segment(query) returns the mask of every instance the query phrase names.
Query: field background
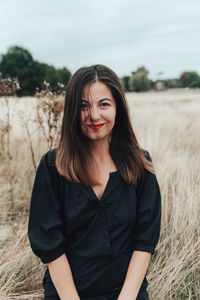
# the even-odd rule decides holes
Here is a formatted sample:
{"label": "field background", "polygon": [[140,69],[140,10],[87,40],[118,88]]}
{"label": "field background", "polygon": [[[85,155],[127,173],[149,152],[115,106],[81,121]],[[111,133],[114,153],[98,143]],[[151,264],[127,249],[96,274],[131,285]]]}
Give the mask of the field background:
{"label": "field background", "polygon": [[[200,126],[200,89],[173,89],[160,92],[127,93],[127,99],[129,104],[133,127],[139,142],[141,146],[150,152],[154,165],[162,196],[162,213],[161,234],[156,253],[152,256],[147,275],[149,283],[148,289],[151,300],[192,299],[200,300],[200,181],[199,162],[200,136],[199,132]],[[5,98],[1,97],[0,102],[0,249],[0,300],[13,299],[43,299],[42,279],[45,267],[31,251],[27,236],[27,221],[30,202],[30,198],[36,167],[43,153],[49,149],[49,143],[45,137],[44,130],[48,133],[46,123],[43,129],[37,117],[36,105],[43,100],[29,97],[20,98],[12,97],[8,98],[7,105]],[[8,118],[10,127],[8,127]]]}

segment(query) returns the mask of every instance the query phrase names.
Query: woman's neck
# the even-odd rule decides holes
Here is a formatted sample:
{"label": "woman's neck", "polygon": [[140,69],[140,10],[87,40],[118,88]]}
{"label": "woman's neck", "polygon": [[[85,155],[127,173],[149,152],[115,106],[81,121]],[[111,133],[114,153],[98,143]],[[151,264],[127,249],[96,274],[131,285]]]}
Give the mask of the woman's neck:
{"label": "woman's neck", "polygon": [[91,147],[91,151],[92,155],[97,163],[98,165],[102,163],[104,163],[110,159],[109,146],[108,141],[103,140],[101,141],[100,139],[100,141],[92,143]]}
{"label": "woman's neck", "polygon": [[95,142],[91,147],[91,153],[94,159],[91,166],[91,170],[94,177],[96,176],[97,178],[102,177],[102,173],[104,178],[106,174],[114,171],[118,169],[117,168],[110,154],[109,149],[109,145],[108,141],[98,141],[100,142]]}

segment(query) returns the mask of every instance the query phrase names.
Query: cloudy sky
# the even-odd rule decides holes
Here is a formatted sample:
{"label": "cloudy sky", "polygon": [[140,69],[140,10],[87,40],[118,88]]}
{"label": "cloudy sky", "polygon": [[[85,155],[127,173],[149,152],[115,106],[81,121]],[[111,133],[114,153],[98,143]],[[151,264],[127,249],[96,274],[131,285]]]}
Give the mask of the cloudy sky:
{"label": "cloudy sky", "polygon": [[112,68],[119,76],[128,75],[138,67],[144,65],[150,72],[149,76],[153,79],[179,77],[182,71],[196,71],[200,73],[200,0],[170,0],[166,1],[158,0],[80,0],[36,0],[32,1],[22,0],[0,0],[0,54],[6,53],[9,46],[20,45],[30,51],[36,60],[52,64],[57,67],[66,66],[72,73],[81,66],[102,63]]}

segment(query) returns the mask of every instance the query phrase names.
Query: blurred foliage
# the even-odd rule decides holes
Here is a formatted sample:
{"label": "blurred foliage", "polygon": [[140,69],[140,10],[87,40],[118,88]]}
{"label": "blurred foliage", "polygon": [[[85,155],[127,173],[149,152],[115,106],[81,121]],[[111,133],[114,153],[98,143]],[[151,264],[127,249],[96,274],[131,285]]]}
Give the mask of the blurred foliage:
{"label": "blurred foliage", "polygon": [[42,65],[43,70],[45,70],[45,77],[44,81],[48,82],[52,88],[54,88],[56,87],[58,82],[62,84],[64,84],[65,87],[71,76],[71,74],[69,70],[65,67],[58,69],[53,66],[54,65],[49,65],[45,63],[44,63],[40,65]]}
{"label": "blurred foliage", "polygon": [[129,80],[129,87],[131,91],[135,91],[138,92],[143,91],[147,91],[151,89],[151,81],[147,76],[149,72],[148,71],[144,66],[140,66],[135,72],[132,72],[132,75]]}
{"label": "blurred foliage", "polygon": [[0,76],[0,96],[6,96],[15,95],[16,91],[20,90],[20,86],[18,81],[17,78],[12,78],[14,79],[8,78],[1,78]]}
{"label": "blurred foliage", "polygon": [[[17,96],[34,95],[36,88],[41,89],[44,81],[48,82],[55,91],[58,83],[63,84],[65,89],[71,75],[70,71],[66,67],[60,68],[56,68],[52,65],[45,63],[41,63],[33,59],[32,54],[25,48],[17,46],[13,46],[8,49],[7,53],[0,55],[0,77],[7,79],[17,79],[21,88],[16,91]],[[149,71],[143,66],[141,66],[135,71],[131,72],[131,75],[122,76],[121,81],[124,88],[125,92],[134,91],[138,92],[143,91],[147,91],[151,89],[159,90],[159,86],[161,86],[161,81],[164,88],[200,88],[200,75],[196,72],[183,72],[179,78],[171,79],[158,79],[154,81],[148,78]]]}
{"label": "blurred foliage", "polygon": [[130,77],[131,76],[123,76],[121,79],[123,86],[126,92],[129,91],[130,91],[129,83]]}
{"label": "blurred foliage", "polygon": [[14,46],[9,48],[6,54],[2,54],[0,60],[0,73],[1,77],[6,78],[17,78],[19,82],[21,89],[16,92],[18,96],[30,95],[34,94],[36,87],[41,88],[44,81],[46,81],[50,83],[52,87],[56,87],[58,82],[64,84],[65,88],[71,76],[70,71],[65,67],[58,69],[51,65],[45,63],[41,63],[33,59],[31,53],[27,50],[18,46]]}
{"label": "blurred foliage", "polygon": [[143,66],[139,67],[136,71],[132,72],[131,71],[132,76],[128,76],[128,75],[121,77],[121,81],[126,92],[133,91],[139,92],[142,91],[147,91],[151,89],[158,90],[163,90],[167,88],[200,88],[200,77],[198,73],[196,72],[183,72],[179,78],[167,79],[162,79],[152,80],[148,78],[148,74],[149,74],[148,70]]}
{"label": "blurred foliage", "polygon": [[191,88],[200,87],[200,77],[197,72],[185,72],[181,74],[180,79],[180,80],[182,87],[189,87]]}
{"label": "blurred foliage", "polygon": [[180,81],[180,79],[173,78],[175,79],[167,79],[163,80],[163,84],[164,83],[166,88],[179,88],[183,87]]}

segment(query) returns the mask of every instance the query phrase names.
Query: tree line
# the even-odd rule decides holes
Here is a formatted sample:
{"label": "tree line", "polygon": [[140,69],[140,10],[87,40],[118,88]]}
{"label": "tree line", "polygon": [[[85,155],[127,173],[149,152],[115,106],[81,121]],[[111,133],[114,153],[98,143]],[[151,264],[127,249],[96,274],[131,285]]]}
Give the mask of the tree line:
{"label": "tree line", "polygon": [[71,72],[65,67],[61,68],[56,68],[52,65],[49,65],[45,63],[41,63],[34,59],[33,58],[30,52],[22,47],[17,46],[13,46],[8,49],[7,53],[1,55],[0,62],[0,76],[3,78],[17,78],[20,85],[20,89],[15,92],[19,96],[34,95],[36,88],[41,89],[44,81],[48,82],[53,90],[56,88],[58,82],[66,86],[71,76]]}
{"label": "tree line", "polygon": [[121,78],[123,84],[126,91],[134,91],[138,92],[143,91],[147,91],[153,89],[157,90],[161,89],[172,88],[200,88],[200,77],[198,73],[196,72],[183,72],[179,78],[172,79],[154,80],[156,81],[151,80],[148,76],[148,71],[144,66],[140,66],[135,72],[131,72],[131,76],[125,76]]}
{"label": "tree line", "polygon": [[[21,88],[15,92],[19,96],[34,95],[36,89],[41,89],[44,81],[48,82],[53,90],[57,88],[57,83],[63,84],[65,88],[71,76],[71,73],[67,67],[60,68],[56,68],[52,65],[39,62],[33,58],[31,53],[25,48],[17,46],[13,46],[8,49],[7,53],[0,55],[0,78],[17,78]],[[149,72],[143,65],[135,71],[131,72],[131,76],[124,76],[120,78],[126,92],[133,91],[139,92],[142,91],[147,91],[153,89],[157,90],[162,89],[179,87],[200,88],[200,75],[196,72],[183,72],[179,78],[173,79],[158,80],[154,81],[148,77]]]}

